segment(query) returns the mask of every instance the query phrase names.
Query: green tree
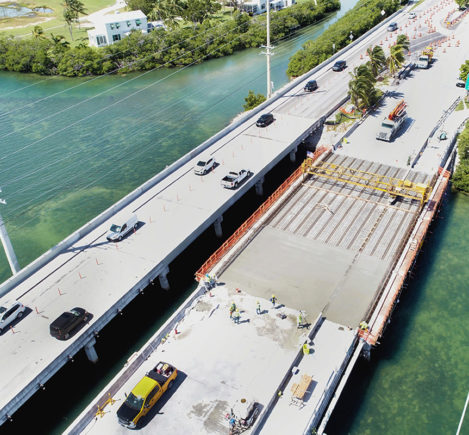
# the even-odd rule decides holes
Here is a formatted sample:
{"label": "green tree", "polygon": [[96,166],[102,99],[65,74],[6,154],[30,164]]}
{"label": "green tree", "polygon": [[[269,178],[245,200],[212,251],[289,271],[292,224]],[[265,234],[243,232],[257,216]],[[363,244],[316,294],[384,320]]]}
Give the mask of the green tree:
{"label": "green tree", "polygon": [[466,80],[469,74],[469,60],[466,60],[465,63],[462,64],[460,68],[460,73],[459,78],[462,80]]}
{"label": "green tree", "polygon": [[467,0],[455,0],[455,1],[458,5],[460,7],[465,7],[467,3]]}
{"label": "green tree", "polygon": [[398,34],[396,41],[396,45],[397,45],[401,46],[404,52],[406,52],[409,50],[410,46],[410,41],[408,37],[404,34],[400,34],[399,36]]}
{"label": "green tree", "polygon": [[258,105],[262,103],[267,99],[264,95],[259,93],[256,95],[253,90],[249,90],[248,96],[244,98],[246,103],[242,107],[247,111],[252,109],[258,106]]}
{"label": "green tree", "polygon": [[186,0],[184,1],[180,0],[179,4],[182,10],[181,17],[187,21],[190,21],[195,24],[199,24],[203,23],[206,19],[221,9],[221,4],[214,0]]}
{"label": "green tree", "polygon": [[46,39],[46,37],[43,30],[41,26],[37,25],[33,28],[32,32],[33,38],[38,39]]}
{"label": "green tree", "polygon": [[375,78],[372,72],[368,66],[364,64],[354,68],[353,73],[349,73],[352,79],[349,82],[349,94],[352,102],[358,109],[367,109],[374,104],[376,97]]}
{"label": "green tree", "polygon": [[63,11],[63,16],[65,21],[67,25],[68,26],[72,41],[73,41],[73,31],[72,26],[73,28],[73,23],[77,21],[78,17],[77,13],[68,6],[66,4]]}
{"label": "green tree", "polygon": [[386,57],[383,49],[379,46],[374,46],[373,48],[369,47],[367,50],[367,54],[369,58],[367,64],[374,77],[376,78],[381,70],[386,66]]}
{"label": "green tree", "polygon": [[177,27],[178,23],[177,18],[183,15],[183,9],[179,0],[158,0],[152,4],[153,6],[149,15],[153,19],[160,20],[164,22],[167,26],[173,29]]}
{"label": "green tree", "polygon": [[86,15],[87,12],[85,7],[83,3],[79,0],[65,0],[65,4],[76,14],[76,23],[77,21],[80,29],[80,24],[79,15]]}
{"label": "green tree", "polygon": [[395,46],[391,46],[390,53],[390,54],[387,59],[387,64],[389,71],[390,72],[392,76],[394,76],[402,65],[405,59],[403,52],[403,49],[401,45],[393,45]]}

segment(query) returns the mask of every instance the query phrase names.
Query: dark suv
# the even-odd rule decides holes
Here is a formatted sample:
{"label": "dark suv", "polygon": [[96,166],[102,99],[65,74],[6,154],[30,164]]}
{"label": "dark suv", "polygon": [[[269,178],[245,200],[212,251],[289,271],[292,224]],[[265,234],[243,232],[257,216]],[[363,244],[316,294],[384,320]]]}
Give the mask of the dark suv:
{"label": "dark suv", "polygon": [[307,82],[304,88],[304,91],[307,92],[312,92],[318,88],[318,86],[316,80],[311,80]]}
{"label": "dark suv", "polygon": [[268,114],[264,114],[257,120],[256,125],[258,127],[265,127],[271,124],[274,120],[273,114],[269,113]]}
{"label": "dark suv", "polygon": [[82,308],[76,307],[71,310],[66,312],[65,312],[56,319],[50,326],[50,334],[54,337],[60,340],[67,340],[74,329],[80,325],[88,321],[91,316],[87,311]]}
{"label": "dark suv", "polygon": [[345,69],[346,67],[346,61],[344,60],[338,60],[340,61],[336,61],[332,68],[333,71],[341,71]]}

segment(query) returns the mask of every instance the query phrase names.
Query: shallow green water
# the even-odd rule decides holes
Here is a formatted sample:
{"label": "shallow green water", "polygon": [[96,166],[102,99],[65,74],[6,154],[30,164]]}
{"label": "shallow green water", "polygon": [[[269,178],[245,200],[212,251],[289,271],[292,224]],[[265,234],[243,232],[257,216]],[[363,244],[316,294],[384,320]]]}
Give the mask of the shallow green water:
{"label": "shallow green water", "polygon": [[[469,198],[462,195],[447,194],[442,211],[432,227],[407,287],[401,296],[400,301],[380,345],[372,354],[370,362],[360,361],[332,417],[326,432],[330,434],[455,434],[469,388],[469,265],[468,261],[469,245]],[[469,434],[469,416],[467,416],[460,434]]]}

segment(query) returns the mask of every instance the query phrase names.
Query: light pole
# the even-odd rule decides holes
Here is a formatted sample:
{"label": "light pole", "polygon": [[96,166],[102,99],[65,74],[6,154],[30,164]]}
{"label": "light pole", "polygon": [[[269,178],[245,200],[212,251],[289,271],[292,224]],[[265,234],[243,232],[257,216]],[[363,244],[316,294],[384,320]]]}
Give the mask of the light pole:
{"label": "light pole", "polygon": [[352,43],[354,37],[352,31],[350,31],[350,33],[349,38]]}
{"label": "light pole", "polygon": [[[20,271],[20,267],[14,251],[9,237],[1,215],[0,213],[0,238],[2,242],[9,264],[12,271],[13,275]],[[6,204],[6,201],[0,198],[0,204]],[[0,191],[1,193],[1,188]]]}
{"label": "light pole", "polygon": [[271,98],[272,88],[271,76],[270,65],[270,58],[273,54],[270,50],[274,48],[270,46],[270,0],[266,0],[267,15],[266,18],[266,35],[267,33],[266,42],[266,46],[261,46],[267,50],[262,54],[265,54],[267,58],[267,99]]}

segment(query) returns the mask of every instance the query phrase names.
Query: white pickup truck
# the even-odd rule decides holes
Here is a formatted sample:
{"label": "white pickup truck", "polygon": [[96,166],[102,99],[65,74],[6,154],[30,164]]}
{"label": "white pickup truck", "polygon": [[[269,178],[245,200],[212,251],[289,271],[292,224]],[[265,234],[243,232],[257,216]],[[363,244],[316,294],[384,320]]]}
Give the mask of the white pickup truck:
{"label": "white pickup truck", "polygon": [[246,179],[250,177],[252,174],[249,170],[245,170],[243,169],[238,172],[229,172],[221,181],[221,183],[224,188],[235,189]]}

